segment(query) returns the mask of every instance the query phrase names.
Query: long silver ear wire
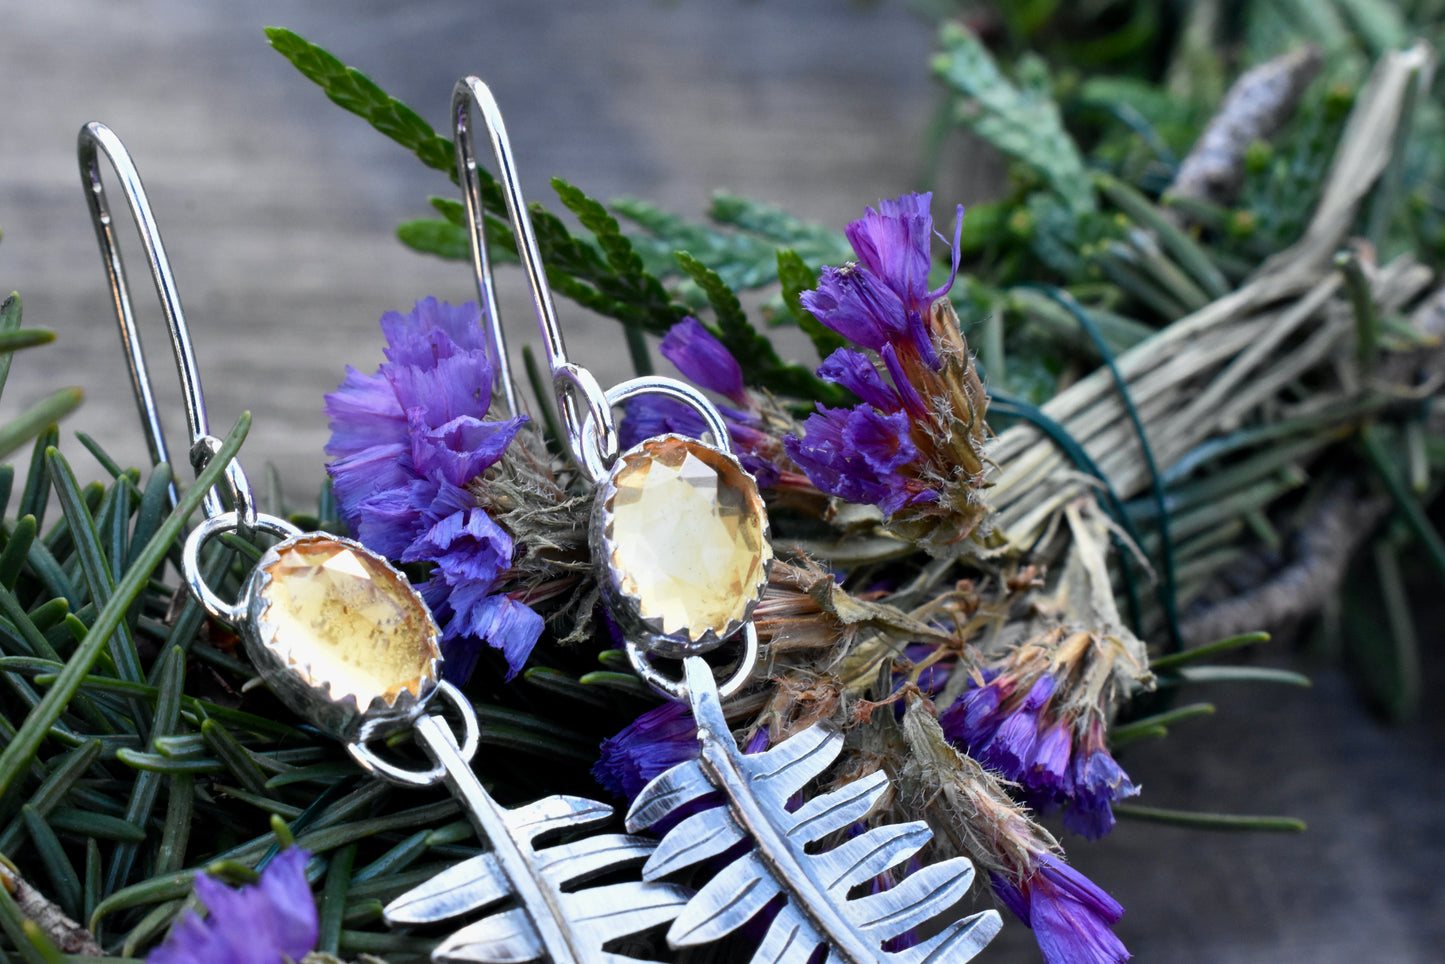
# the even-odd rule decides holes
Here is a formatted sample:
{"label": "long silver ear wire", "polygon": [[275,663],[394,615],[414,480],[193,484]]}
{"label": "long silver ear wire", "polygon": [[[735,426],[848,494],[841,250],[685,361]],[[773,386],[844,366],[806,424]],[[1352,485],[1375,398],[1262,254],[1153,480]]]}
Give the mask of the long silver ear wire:
{"label": "long silver ear wire", "polygon": [[[481,194],[473,144],[471,113],[473,106],[480,112],[497,164],[496,178],[503,191],[510,222],[528,281],[570,454],[590,481],[599,481],[618,454],[618,436],[611,409],[632,397],[650,393],[670,396],[699,411],[720,448],[729,446],[726,424],[706,396],[686,383],[665,377],[647,376],[628,380],[604,392],[591,372],[569,360],[538,244],[521,189],[507,132],[497,102],[487,85],[474,75],[458,81],[451,96],[458,167],[469,221],[473,263],[480,295],[488,308],[487,317],[494,349],[505,358],[505,337],[495,303],[490,264],[487,256]],[[509,405],[517,411],[509,393]]]}
{"label": "long silver ear wire", "polygon": [[[662,376],[639,376],[604,391],[589,370],[569,361],[535,234],[526,206],[500,109],[486,84],[472,75],[455,84],[452,101],[458,167],[471,229],[473,262],[495,349],[505,355],[504,336],[492,293],[490,262],[486,255],[479,178],[472,141],[471,108],[479,110],[496,158],[496,178],[501,187],[520,256],[529,281],[568,450],[584,476],[599,487],[593,515],[594,564],[605,601],[628,637],[627,649],[634,669],[653,687],[675,699],[685,699],[685,683],[663,677],[646,658],[646,653],[677,657],[706,652],[737,631],[743,632],[743,656],[722,691],[725,696],[737,691],[750,678],[758,653],[756,632],[749,617],[764,584],[771,558],[765,512],[751,477],[736,463],[726,422],[711,401],[693,385]],[[703,417],[720,472],[736,471],[752,494],[743,496],[761,521],[760,582],[743,588],[757,595],[724,626],[692,632],[686,627],[661,630],[659,621],[646,616],[643,605],[626,587],[629,578],[615,562],[611,509],[616,470],[630,453],[619,453],[618,434],[611,410],[629,399],[652,393],[682,402]]]}
{"label": "long silver ear wire", "polygon": [[471,96],[463,80],[454,87],[452,106],[454,120],[456,161],[469,230],[468,235],[474,275],[480,303],[487,322],[495,364],[496,382],[500,387],[509,415],[517,415],[519,410],[504,331],[499,320],[499,311],[486,235],[485,210],[482,199],[480,175],[477,168],[471,130]]}
{"label": "long silver ear wire", "polygon": [[[188,456],[194,470],[200,471],[220,447],[220,440],[211,434],[199,374],[179,296],[160,233],[136,167],[120,138],[103,123],[91,122],[80,128],[77,150],[81,178],[108,279],[131,382],[153,463],[171,462],[134,315],[125,268],[100,173],[99,156],[103,153],[114,169],[143,244],[169,334],[182,389],[190,441]],[[233,459],[225,475],[243,539],[256,527],[256,507],[251,487],[239,462]],[[226,511],[217,492],[213,490],[205,496],[206,516],[217,517]],[[172,507],[178,500],[174,480],[168,489]]]}
{"label": "long silver ear wire", "polygon": [[[487,318],[494,350],[505,360],[505,335],[497,309],[486,243],[480,179],[476,164],[471,118],[473,104],[480,111],[497,166],[497,180],[502,188],[518,251],[528,279],[569,450],[579,465],[594,482],[605,464],[617,455],[617,432],[605,395],[591,373],[568,360],[539,248],[516,173],[514,159],[500,110],[489,88],[478,77],[470,76],[457,82],[452,95],[456,156],[468,216],[473,264],[480,294],[487,307]],[[596,426],[597,445],[582,447],[583,417],[578,411],[577,394],[586,406],[586,419]],[[516,412],[515,397],[508,395],[509,407]]]}

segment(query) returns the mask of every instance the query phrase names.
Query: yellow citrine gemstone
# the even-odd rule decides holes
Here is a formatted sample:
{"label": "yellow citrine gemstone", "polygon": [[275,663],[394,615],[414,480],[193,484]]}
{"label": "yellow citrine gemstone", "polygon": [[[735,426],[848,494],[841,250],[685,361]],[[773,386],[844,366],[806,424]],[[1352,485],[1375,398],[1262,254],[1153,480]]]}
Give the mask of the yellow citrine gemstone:
{"label": "yellow citrine gemstone", "polygon": [[706,445],[676,436],[649,440],[621,458],[611,477],[614,493],[608,501],[609,563],[620,590],[633,602],[640,616],[668,636],[685,632],[693,641],[746,619],[761,590],[771,556],[762,502],[752,478],[730,457]]}
{"label": "yellow citrine gemstone", "polygon": [[433,637],[436,628],[426,609],[402,576],[380,559],[330,537],[316,535],[281,546],[276,560],[263,568],[269,579],[259,592],[266,605],[261,616],[270,628],[271,645],[312,687],[330,683],[331,698],[338,700],[354,695],[358,708],[364,711],[377,696],[391,706],[403,690],[419,695],[424,681],[431,681],[440,652]]}

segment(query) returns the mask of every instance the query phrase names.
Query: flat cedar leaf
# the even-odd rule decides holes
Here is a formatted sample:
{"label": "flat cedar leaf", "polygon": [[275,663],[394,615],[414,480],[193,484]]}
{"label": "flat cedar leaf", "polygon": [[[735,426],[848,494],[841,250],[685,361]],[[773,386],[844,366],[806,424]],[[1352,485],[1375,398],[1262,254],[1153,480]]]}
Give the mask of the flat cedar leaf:
{"label": "flat cedar leaf", "polygon": [[656,306],[664,311],[669,318],[671,314],[671,299],[661,282],[645,268],[643,260],[635,250],[632,243],[622,232],[618,223],[602,204],[560,178],[553,178],[552,183],[564,205],[575,214],[594,239],[612,273],[611,277],[599,275],[594,283],[601,293],[618,301],[643,306]]}
{"label": "flat cedar leaf", "polygon": [[771,242],[775,245],[789,247],[801,255],[806,263],[815,265],[844,263],[854,257],[852,247],[843,233],[822,225],[803,221],[780,207],[734,194],[720,192],[715,194],[708,213],[711,218],[719,223],[731,225]]}
{"label": "flat cedar leaf", "polygon": [[[15,292],[11,292],[0,305],[0,333],[10,334],[18,330],[21,321],[22,305],[20,296]],[[0,392],[2,392],[8,377],[13,355],[6,353],[0,355]]]}
{"label": "flat cedar leaf", "polygon": [[[726,230],[686,219],[646,201],[627,197],[613,201],[610,208],[643,228],[646,234],[630,236],[633,247],[641,256],[648,271],[663,279],[678,275],[673,253],[683,249],[716,273],[733,292],[761,288],[776,282],[776,251],[779,246],[793,248],[809,265],[842,264],[853,256],[844,236],[826,227],[804,222],[773,206],[734,195],[719,194],[715,196],[708,216],[736,230]],[[705,302],[702,292],[685,282],[678,296],[697,308]]]}
{"label": "flat cedar leaf", "polygon": [[435,255],[448,260],[467,260],[470,256],[469,242],[465,229],[445,220],[427,219],[418,219],[401,223],[396,230],[397,237],[405,245],[421,253]]}
{"label": "flat cedar leaf", "polygon": [[[651,272],[661,277],[676,276],[678,267],[674,257],[676,251],[686,251],[714,272],[734,291],[760,288],[775,281],[775,244],[740,232],[723,232],[709,225],[692,222],[645,201],[625,198],[612,202],[613,209],[645,229],[649,234],[632,236],[632,242]],[[701,299],[689,296],[698,293],[683,290],[683,297],[696,306]]]}
{"label": "flat cedar leaf", "polygon": [[[687,252],[678,250],[674,255],[680,267],[707,295],[716,317],[717,325],[721,330],[723,343],[737,354],[740,350],[749,356],[774,361],[778,359],[769,341],[751,326],[736,295],[716,272]],[[740,354],[739,359],[746,371],[747,363]]]}
{"label": "flat cedar leaf", "polygon": [[[530,215],[551,286],[589,308],[646,331],[663,333],[685,314],[685,308],[674,304],[660,283],[646,274],[638,260],[635,272],[620,242],[626,244],[619,231],[598,233],[604,251],[572,236],[560,219],[533,204]],[[266,29],[272,46],[325,91],[332,101],[366,119],[378,130],[414,152],[423,163],[456,179],[454,143],[438,134],[410,108],[389,95],[361,72],[345,66],[335,56],[291,31],[274,27]],[[457,250],[454,242],[441,228],[407,223],[398,232],[404,242],[434,255]],[[495,179],[478,167],[483,206],[496,215],[506,214],[505,200]],[[456,224],[460,211],[449,202],[433,203],[449,223]],[[498,223],[488,220],[489,246],[501,244],[491,240],[494,225],[499,239],[506,236]],[[606,259],[629,264],[624,270]],[[595,204],[576,191],[577,198]],[[465,215],[461,213],[461,226],[465,231]]]}
{"label": "flat cedar leaf", "polygon": [[1079,233],[1077,220],[1062,201],[1055,194],[1036,192],[1029,195],[1025,203],[1030,226],[1029,245],[1034,255],[1048,267],[1071,281],[1084,279],[1087,273],[1085,261],[1078,252]]}
{"label": "flat cedar leaf", "polygon": [[465,206],[462,202],[455,199],[437,196],[432,196],[427,199],[432,206],[436,210],[449,222],[459,227],[466,228],[466,219]]}
{"label": "flat cedar leaf", "polygon": [[[487,241],[490,259],[493,264],[504,263],[521,263],[510,226],[491,215],[484,213]],[[466,260],[470,255],[465,231],[467,227],[465,206],[461,201],[446,197],[432,196],[427,200],[445,219],[447,223],[456,226],[462,233],[463,253],[459,256]],[[404,236],[402,242],[411,244]],[[425,253],[435,253],[420,248]]]}
{"label": "flat cedar leaf", "polygon": [[563,204],[578,217],[579,221],[593,236],[611,268],[620,274],[641,274],[641,260],[636,254],[627,238],[623,235],[617,222],[601,203],[587,196],[583,191],[560,178],[554,177],[551,182]]}
{"label": "flat cedar leaf", "polygon": [[364,118],[379,131],[413,152],[427,166],[441,171],[456,180],[454,147],[450,140],[437,134],[415,111],[390,96],[360,71],[346,66],[332,54],[285,28],[267,27],[266,33],[271,45],[307,77],[320,86],[329,98],[340,106]]}
{"label": "flat cedar leaf", "polygon": [[801,292],[816,289],[818,276],[795,250],[783,248],[777,251],[777,270],[782,289],[782,296],[789,313],[803,332],[809,336],[820,358],[825,358],[838,348],[843,347],[847,342],[842,336],[823,325],[800,303]]}
{"label": "flat cedar leaf", "polygon": [[1075,216],[1095,210],[1095,193],[1078,147],[1063,126],[1058,106],[1046,91],[1039,63],[1033,61],[1021,87],[1010,83],[975,35],[957,23],[948,23],[941,31],[942,52],[934,60],[934,71],[952,90],[963,97],[958,116],[959,121],[1009,156],[1025,164],[1041,176]]}
{"label": "flat cedar leaf", "polygon": [[715,314],[717,327],[714,333],[737,360],[749,381],[781,394],[839,404],[847,397],[838,387],[821,381],[809,368],[781,361],[769,339],[754,328],[747,318],[736,296],[719,275],[687,252],[679,250],[675,256],[680,267],[706,294]]}

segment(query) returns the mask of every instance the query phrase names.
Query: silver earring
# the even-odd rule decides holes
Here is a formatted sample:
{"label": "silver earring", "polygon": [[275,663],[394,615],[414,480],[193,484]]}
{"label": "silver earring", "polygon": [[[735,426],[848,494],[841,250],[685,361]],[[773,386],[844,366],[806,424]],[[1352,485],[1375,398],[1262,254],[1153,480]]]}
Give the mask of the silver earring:
{"label": "silver earring", "polygon": [[[743,755],[730,733],[720,702],[752,679],[759,645],[751,615],[765,588],[772,555],[766,513],[754,482],[733,456],[726,423],[707,397],[683,382],[656,376],[633,378],[603,392],[589,371],[568,360],[499,110],[486,84],[471,76],[458,83],[453,96],[458,153],[480,291],[491,292],[490,266],[484,254],[479,181],[470,144],[469,107],[474,101],[481,111],[497,160],[498,176],[532,291],[569,451],[584,476],[595,484],[591,533],[594,566],[605,603],[624,634],[634,670],[661,694],[689,704],[698,729],[699,757],[661,774],[640,793],[626,819],[630,832],[681,816],[643,867],[643,878],[652,881],[716,857],[745,840],[752,848],[710,879],[675,917],[666,937],[674,949],[711,942],[734,932],[777,898],[784,898],[752,960],[780,964],[805,964],[819,947],[849,963],[968,961],[1001,929],[1001,917],[992,909],[955,921],[918,946],[897,952],[884,952],[882,943],[940,914],[967,893],[975,874],[972,864],[961,856],[930,865],[885,892],[848,900],[850,891],[916,854],[932,835],[923,821],[877,827],[825,851],[807,848],[842,836],[886,794],[889,780],[881,770],[811,799],[791,813],[786,802],[827,769],[842,750],[843,735],[826,724],[816,724],[760,754]],[[619,454],[611,410],[628,399],[656,393],[692,406],[710,429],[711,443],[672,435],[655,437]],[[733,563],[722,592],[667,570],[715,549]],[[703,655],[739,636],[744,654],[721,687]],[[652,657],[682,659],[682,679],[668,679],[651,661]],[[494,303],[487,316],[496,346],[503,344]],[[727,804],[686,814],[719,793]],[[725,542],[704,547],[692,543],[699,533]],[[728,525],[712,525],[722,511],[731,513]],[[654,508],[686,505],[659,517]],[[677,599],[691,592],[708,598]]]}
{"label": "silver earring", "polygon": [[[344,742],[352,757],[368,772],[399,785],[421,787],[445,782],[490,850],[448,870],[391,903],[384,913],[393,924],[427,923],[486,908],[491,913],[445,940],[432,955],[435,960],[486,962],[549,960],[557,964],[599,964],[630,959],[603,951],[604,944],[668,923],[681,911],[690,893],[682,887],[634,879],[589,888],[588,878],[644,862],[656,845],[645,838],[593,832],[612,815],[610,806],[577,797],[553,796],[512,810],[501,807],[488,794],[469,765],[480,744],[475,710],[458,689],[440,679],[439,631],[429,609],[400,572],[361,544],[324,533],[304,533],[284,519],[257,512],[239,463],[225,473],[234,509],[227,510],[215,492],[206,501],[206,519],[187,537],[182,556],[186,584],[212,617],[236,626],[261,677],[290,708]],[[153,460],[165,460],[167,454],[98,164],[99,153],[111,160],[145,246],[182,379],[193,462],[202,467],[215,451],[186,324],[157,227],[134,165],[118,136],[94,122],[81,129],[78,150],[83,181],[113,296],[116,314]],[[236,602],[223,601],[206,582],[198,561],[204,542],[230,530],[247,537],[254,530],[282,537],[255,564]],[[376,740],[409,727],[433,764],[417,770],[385,759],[371,747]],[[538,839],[561,829],[591,833],[560,844],[538,844]],[[463,723],[458,735],[435,710],[438,694]]]}

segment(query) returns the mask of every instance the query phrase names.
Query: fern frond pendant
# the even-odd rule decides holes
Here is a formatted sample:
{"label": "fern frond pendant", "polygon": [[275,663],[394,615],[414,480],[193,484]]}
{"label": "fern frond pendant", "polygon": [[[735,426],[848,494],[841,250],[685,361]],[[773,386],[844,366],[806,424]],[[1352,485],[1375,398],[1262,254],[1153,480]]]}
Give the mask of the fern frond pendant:
{"label": "fern frond pendant", "polygon": [[675,948],[706,943],[732,933],[781,894],[786,900],[751,960],[756,964],[804,964],[819,946],[827,946],[834,959],[852,964],[930,964],[969,961],[1002,927],[997,911],[988,910],[956,921],[925,942],[902,951],[884,952],[882,944],[947,909],[967,892],[975,873],[970,862],[960,856],[917,870],[892,889],[852,899],[849,891],[914,855],[932,836],[922,821],[873,828],[823,852],[808,853],[805,846],[842,832],[867,815],[889,786],[881,770],[807,801],[793,813],[786,809],[787,800],[827,769],[842,750],[843,734],[818,724],[757,755],[742,755],[730,735],[710,668],[700,657],[690,657],[684,662],[687,693],[697,722],[701,756],[665,772],[642,790],[626,818],[629,833],[648,827],[708,794],[722,792],[726,804],[690,815],[671,828],[643,868],[643,879],[651,881],[718,855],[742,839],[753,848],[727,865],[702,887],[673,922],[667,939]]}
{"label": "fern frond pendant", "polygon": [[436,716],[424,716],[415,723],[415,736],[445,772],[444,781],[464,807],[482,839],[490,844],[491,850],[446,871],[393,901],[383,912],[389,924],[419,924],[440,921],[485,908],[510,898],[514,906],[494,912],[448,936],[433,952],[433,961],[474,964],[544,960],[557,964],[618,964],[630,958],[602,950],[606,943],[667,923],[682,909],[690,892],[678,886],[633,880],[564,892],[563,888],[645,859],[655,847],[650,840],[621,834],[599,834],[540,849],[533,842],[544,834],[606,822],[613,811],[608,805],[578,797],[554,796],[511,810],[500,807],[485,790],[456,746],[450,731]]}

